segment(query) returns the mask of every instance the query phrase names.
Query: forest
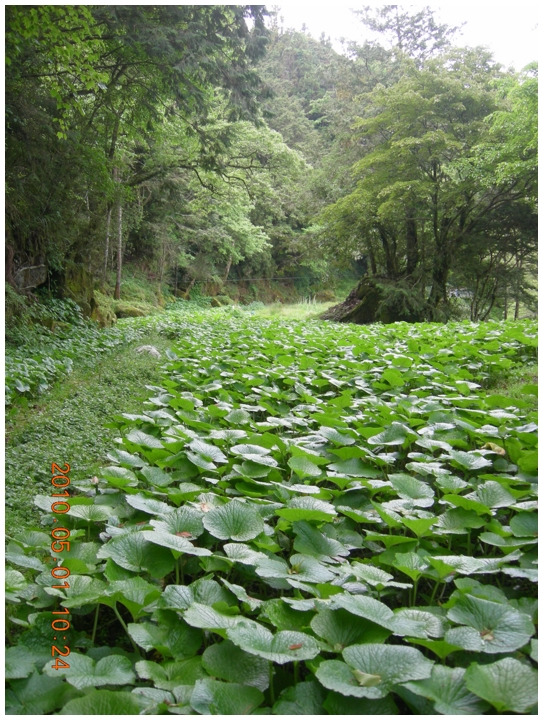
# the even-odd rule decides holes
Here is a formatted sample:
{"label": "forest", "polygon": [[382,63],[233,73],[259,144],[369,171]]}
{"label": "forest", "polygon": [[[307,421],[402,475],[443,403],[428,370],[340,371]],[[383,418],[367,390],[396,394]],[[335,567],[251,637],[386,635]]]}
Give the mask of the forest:
{"label": "forest", "polygon": [[7,5],[6,14],[5,674],[7,715],[455,715],[538,714],[538,596],[537,63],[518,71],[497,64],[488,49],[458,44],[458,28],[441,23],[431,7],[362,6],[352,13],[364,42],[344,41],[340,52],[327,37],[286,29],[278,7],[230,5]]}
{"label": "forest", "polygon": [[[383,42],[348,43],[343,54],[336,53],[329,40],[282,28],[277,13],[262,6],[14,6],[6,9],[6,280],[9,289],[77,301],[86,315],[108,325],[114,318],[115,301],[123,300],[123,281],[139,269],[163,296],[191,297],[191,291],[247,302],[274,299],[273,285],[292,289],[295,295],[335,299],[335,290],[357,286],[349,302],[334,314],[358,322],[504,318],[525,316],[535,309],[537,197],[537,65],[516,73],[497,64],[487,49],[455,47],[455,29],[439,23],[429,8],[414,14],[394,6],[356,11],[355,21],[379,34]],[[16,313],[17,302],[10,292],[8,302]]]}

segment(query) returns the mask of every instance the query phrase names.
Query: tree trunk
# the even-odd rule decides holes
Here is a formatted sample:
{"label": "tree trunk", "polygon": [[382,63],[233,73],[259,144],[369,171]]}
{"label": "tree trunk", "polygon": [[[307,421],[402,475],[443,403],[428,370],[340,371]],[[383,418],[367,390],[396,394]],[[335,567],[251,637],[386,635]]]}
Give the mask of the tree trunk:
{"label": "tree trunk", "polygon": [[[519,316],[520,304],[520,286],[521,282],[519,278],[517,277],[515,297],[515,303],[514,320],[518,320]],[[517,266],[520,272],[522,268],[522,258],[517,261]]]}
{"label": "tree trunk", "polygon": [[232,260],[232,255],[230,255],[227,264],[223,281],[223,283],[226,283],[228,279],[229,273],[231,268]]}
{"label": "tree trunk", "polygon": [[407,259],[406,272],[407,276],[412,275],[415,271],[419,262],[418,241],[416,221],[413,217],[408,217],[406,225],[406,251]]}
{"label": "tree trunk", "polygon": [[108,204],[107,216],[106,223],[106,233],[105,244],[104,261],[103,276],[105,281],[107,275],[107,271],[109,251],[110,228],[111,224],[111,217],[112,207]]}
{"label": "tree trunk", "polygon": [[122,205],[121,200],[119,197],[117,212],[118,233],[117,244],[117,269],[116,284],[114,294],[114,298],[118,300],[120,299],[120,294],[122,270]]}
{"label": "tree trunk", "polygon": [[[120,299],[120,294],[122,271],[122,214],[123,212],[121,195],[119,186],[117,201],[117,269],[116,284],[114,294],[114,298],[118,300]],[[114,178],[116,182],[120,183],[120,178],[118,168],[115,167],[113,171]]]}

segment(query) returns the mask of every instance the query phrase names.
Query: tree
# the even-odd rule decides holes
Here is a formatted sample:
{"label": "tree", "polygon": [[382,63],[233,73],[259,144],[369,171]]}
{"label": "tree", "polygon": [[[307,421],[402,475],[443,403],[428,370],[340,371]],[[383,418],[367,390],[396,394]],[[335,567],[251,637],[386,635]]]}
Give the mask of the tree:
{"label": "tree", "polygon": [[[412,64],[399,82],[388,88],[379,87],[369,94],[368,115],[357,123],[355,133],[368,143],[368,153],[351,169],[357,180],[356,190],[322,212],[320,236],[333,243],[336,252],[339,242],[347,252],[369,255],[371,273],[389,282],[379,288],[381,305],[396,306],[397,319],[439,319],[450,315],[450,306],[447,289],[449,276],[460,251],[470,246],[474,238],[485,238],[487,252],[495,239],[494,222],[500,212],[526,200],[527,186],[517,175],[504,183],[489,166],[485,183],[473,169],[479,162],[481,148],[490,142],[488,117],[496,118],[499,99],[493,82],[499,76],[489,57],[476,50],[458,51],[428,63],[422,71]],[[375,282],[371,289],[375,297]]]}

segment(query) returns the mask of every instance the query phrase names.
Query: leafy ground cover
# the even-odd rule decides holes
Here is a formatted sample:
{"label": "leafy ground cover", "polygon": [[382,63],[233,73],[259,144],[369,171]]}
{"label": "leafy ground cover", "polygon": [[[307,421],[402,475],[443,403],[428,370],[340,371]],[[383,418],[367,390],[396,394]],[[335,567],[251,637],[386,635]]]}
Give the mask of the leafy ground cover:
{"label": "leafy ground cover", "polygon": [[[70,531],[70,546],[52,552],[49,533],[55,524],[49,492],[34,499],[42,514],[41,526],[14,533],[8,547],[7,586],[14,645],[7,650],[8,714],[131,714],[483,714],[536,712],[537,446],[534,382],[518,387],[514,397],[486,390],[507,373],[536,362],[535,322],[351,327],[256,318],[235,309],[220,309],[195,316],[170,314],[154,318],[155,329],[173,342],[162,381],[149,387],[151,395],[137,413],[119,412],[111,418],[118,435],[108,454],[109,463],[90,478],[72,480],[76,492],[62,521]],[[51,610],[70,612],[68,667],[56,668],[51,656]],[[58,566],[70,570],[69,589],[54,588],[50,570]]]}

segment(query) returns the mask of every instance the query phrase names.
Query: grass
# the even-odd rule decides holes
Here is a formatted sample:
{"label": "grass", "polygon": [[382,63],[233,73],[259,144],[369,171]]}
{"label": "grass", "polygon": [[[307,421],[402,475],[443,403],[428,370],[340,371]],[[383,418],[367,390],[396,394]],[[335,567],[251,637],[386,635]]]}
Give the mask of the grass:
{"label": "grass", "polygon": [[137,345],[153,343],[162,353],[171,343],[153,331],[139,340],[109,354],[92,368],[75,368],[74,372],[60,381],[35,406],[14,408],[6,419],[6,528],[20,528],[39,521],[40,512],[33,504],[33,497],[40,492],[50,492],[50,462],[69,463],[72,468],[71,477],[75,480],[91,477],[101,465],[107,464],[107,452],[113,448],[117,431],[103,427],[115,414],[138,411],[150,392],[144,386],[159,383],[162,360],[134,352]]}
{"label": "grass", "polygon": [[256,317],[280,319],[301,320],[316,319],[329,308],[339,301],[329,302],[314,302],[310,300],[306,300],[299,303],[293,304],[287,304],[275,303],[253,311]]}

